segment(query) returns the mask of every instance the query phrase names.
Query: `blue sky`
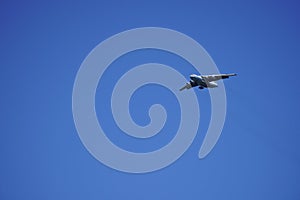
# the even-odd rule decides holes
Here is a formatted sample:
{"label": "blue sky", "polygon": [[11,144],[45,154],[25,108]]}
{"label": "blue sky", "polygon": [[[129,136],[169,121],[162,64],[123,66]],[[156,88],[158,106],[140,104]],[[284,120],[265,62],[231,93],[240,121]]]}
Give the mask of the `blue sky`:
{"label": "blue sky", "polygon": [[[0,55],[1,61],[0,86],[1,90],[0,107],[1,130],[0,135],[0,199],[192,199],[299,199],[300,168],[299,133],[300,94],[298,77],[300,64],[299,57],[300,49],[299,2],[290,1],[162,1],[48,1],[1,1],[0,6]],[[76,74],[83,60],[94,47],[102,41],[115,34],[129,29],[147,26],[165,27],[179,31],[193,38],[203,46],[213,59],[221,72],[226,73],[236,72],[238,76],[225,81],[227,96],[227,117],[221,137],[214,149],[205,159],[199,160],[197,155],[209,122],[210,112],[209,96],[207,91],[196,91],[201,110],[201,119],[199,131],[192,145],[178,161],[164,169],[146,174],[130,174],[117,171],[105,166],[91,156],[80,141],[72,118],[72,90]],[[155,102],[164,105],[167,111],[174,112],[163,131],[172,133],[178,126],[178,105],[169,91],[155,85],[142,88],[134,94],[131,104],[131,114],[138,124],[148,124],[147,107]],[[117,134],[108,137],[121,147],[134,151],[146,151],[155,149],[167,143],[174,136],[155,137],[146,142],[128,138],[121,134],[111,118],[111,111],[104,106],[110,96],[101,97],[97,92],[96,99],[97,113],[104,128]],[[112,88],[114,83],[112,77],[121,75],[118,64],[129,66],[150,62],[160,62],[174,67],[187,77],[191,73],[196,72],[187,63],[175,56],[156,51],[140,51],[116,61],[112,67],[103,78],[103,82]]]}

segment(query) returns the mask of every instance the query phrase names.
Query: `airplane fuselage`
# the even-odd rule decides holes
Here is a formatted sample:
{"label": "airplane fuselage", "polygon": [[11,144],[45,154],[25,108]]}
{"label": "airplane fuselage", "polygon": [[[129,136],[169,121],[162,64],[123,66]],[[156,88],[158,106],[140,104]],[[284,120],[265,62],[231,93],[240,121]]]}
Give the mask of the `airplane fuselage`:
{"label": "airplane fuselage", "polygon": [[192,74],[191,76],[190,74],[190,80],[191,78],[190,85],[191,83],[192,87],[199,86],[200,89],[207,88],[213,88],[218,87],[217,83],[212,81],[213,82],[209,82],[205,80],[205,79],[200,76]]}

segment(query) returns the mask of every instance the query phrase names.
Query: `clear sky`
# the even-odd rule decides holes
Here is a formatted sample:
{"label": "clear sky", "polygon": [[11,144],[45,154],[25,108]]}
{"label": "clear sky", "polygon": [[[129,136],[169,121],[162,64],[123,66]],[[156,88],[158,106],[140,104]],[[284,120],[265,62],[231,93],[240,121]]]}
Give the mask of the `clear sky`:
{"label": "clear sky", "polygon": [[[0,200],[29,199],[188,199],[300,199],[300,137],[299,132],[300,94],[299,85],[300,49],[299,2],[290,0],[283,1],[154,1],[0,1],[0,87],[1,91],[0,104]],[[164,27],[179,31],[193,38],[206,49],[222,73],[238,73],[238,76],[224,81],[227,94],[227,113],[225,125],[221,137],[212,152],[203,160],[198,160],[198,152],[210,119],[210,103],[208,91],[196,91],[201,111],[200,127],[194,142],[181,158],[171,165],[161,170],[145,174],[132,174],[116,171],[102,164],[89,153],[81,142],[75,127],[72,114],[72,90],[76,74],[83,60],[94,47],[102,41],[113,35],[126,30],[146,26]],[[115,62],[100,82],[99,89],[102,93],[96,94],[96,103],[97,113],[103,128],[113,134],[107,136],[119,146],[130,151],[142,152],[154,150],[168,143],[178,128],[178,105],[171,92],[156,85],[148,85],[138,90],[132,98],[130,108],[133,119],[139,124],[146,125],[149,121],[147,114],[148,106],[160,102],[171,114],[163,130],[172,135],[162,133],[146,142],[127,137],[114,124],[109,105],[109,98],[101,87],[101,82],[111,89],[124,69],[120,70],[121,65],[128,67],[149,62],[164,63],[177,69],[186,77],[196,71],[183,60],[175,56],[158,51],[150,50],[131,53]]]}

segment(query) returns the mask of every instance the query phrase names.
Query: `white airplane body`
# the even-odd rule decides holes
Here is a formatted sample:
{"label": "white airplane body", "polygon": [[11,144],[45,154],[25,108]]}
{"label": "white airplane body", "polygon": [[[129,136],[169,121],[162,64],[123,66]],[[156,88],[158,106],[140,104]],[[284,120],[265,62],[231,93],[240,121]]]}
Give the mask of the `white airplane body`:
{"label": "white airplane body", "polygon": [[189,89],[193,87],[199,86],[199,89],[209,88],[213,88],[218,87],[218,85],[216,81],[222,79],[226,79],[232,76],[236,76],[238,74],[232,73],[234,74],[224,74],[206,75],[196,75],[194,74],[190,75],[190,79],[191,79],[188,83],[179,90],[181,91],[185,89]]}

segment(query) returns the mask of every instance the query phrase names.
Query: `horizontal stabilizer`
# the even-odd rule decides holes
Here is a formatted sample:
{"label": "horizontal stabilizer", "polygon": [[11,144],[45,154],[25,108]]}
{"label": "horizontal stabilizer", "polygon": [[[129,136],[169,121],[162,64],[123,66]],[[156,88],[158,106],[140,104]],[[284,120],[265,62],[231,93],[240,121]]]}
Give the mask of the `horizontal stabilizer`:
{"label": "horizontal stabilizer", "polygon": [[183,89],[188,89],[192,88],[192,85],[190,83],[186,83],[186,85],[181,88],[180,87],[180,91],[185,90]]}

